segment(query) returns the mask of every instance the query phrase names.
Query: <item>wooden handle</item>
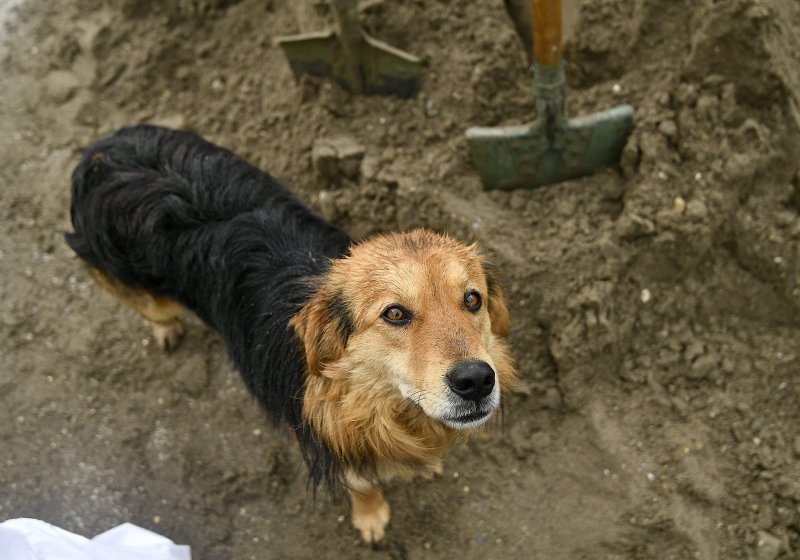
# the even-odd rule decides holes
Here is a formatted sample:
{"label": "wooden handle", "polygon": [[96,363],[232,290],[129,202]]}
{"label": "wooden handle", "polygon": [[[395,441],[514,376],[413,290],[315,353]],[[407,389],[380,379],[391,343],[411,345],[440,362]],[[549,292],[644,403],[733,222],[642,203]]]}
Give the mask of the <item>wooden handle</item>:
{"label": "wooden handle", "polygon": [[532,0],[532,20],[534,64],[548,66],[555,66],[561,62],[563,49],[562,44],[562,11],[561,0]]}

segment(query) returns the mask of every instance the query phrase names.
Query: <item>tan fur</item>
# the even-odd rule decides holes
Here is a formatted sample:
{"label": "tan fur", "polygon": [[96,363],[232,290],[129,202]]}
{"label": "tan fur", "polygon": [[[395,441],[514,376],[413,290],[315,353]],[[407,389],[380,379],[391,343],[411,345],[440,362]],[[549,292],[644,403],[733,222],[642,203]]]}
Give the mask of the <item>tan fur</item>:
{"label": "tan fur", "polygon": [[510,329],[510,317],[505,300],[502,287],[495,281],[493,277],[488,276],[487,281],[488,281],[490,294],[488,305],[489,305],[489,313],[492,318],[492,333],[505,338],[508,334]]}
{"label": "tan fur", "polygon": [[[441,458],[454,439],[466,432],[450,428],[423,411],[437,410],[448,389],[443,380],[447,372],[460,360],[481,359],[494,368],[501,393],[507,393],[516,376],[506,343],[500,337],[508,333],[509,317],[501,288],[486,272],[486,266],[475,248],[423,229],[407,233],[378,236],[354,247],[349,257],[335,261],[310,302],[290,321],[305,349],[308,370],[303,414],[345,466],[353,500],[353,521],[368,542],[378,541],[388,517],[388,503],[384,523],[375,517],[365,520],[363,512],[377,510],[364,505],[364,500],[377,503],[371,484],[397,476],[430,475],[441,470]],[[381,317],[384,308],[398,303],[415,314],[410,323],[401,329],[387,324]],[[352,320],[350,337],[344,341],[329,302],[337,298],[343,300]],[[462,300],[466,289],[476,289],[483,298],[483,307],[476,313],[467,312]],[[361,487],[354,489],[351,481],[359,481]]]}
{"label": "tan fur", "polygon": [[99,285],[121,303],[130,307],[151,323],[154,338],[159,347],[165,350],[172,350],[179,344],[185,332],[185,326],[182,318],[183,312],[183,307],[175,301],[168,298],[151,293],[145,290],[131,287],[123,283],[104,272],[92,267],[92,272]]}

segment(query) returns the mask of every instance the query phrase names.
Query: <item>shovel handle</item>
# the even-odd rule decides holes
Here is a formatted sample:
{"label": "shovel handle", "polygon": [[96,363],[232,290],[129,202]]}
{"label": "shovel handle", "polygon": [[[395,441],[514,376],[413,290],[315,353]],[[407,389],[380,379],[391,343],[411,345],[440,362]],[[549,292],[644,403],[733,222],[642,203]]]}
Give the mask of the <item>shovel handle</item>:
{"label": "shovel handle", "polygon": [[532,19],[534,64],[544,66],[555,66],[561,63],[563,49],[562,40],[562,0],[532,0]]}
{"label": "shovel handle", "polygon": [[358,44],[362,37],[361,28],[358,19],[358,7],[357,0],[330,0],[338,25],[339,36],[343,44],[350,46]]}

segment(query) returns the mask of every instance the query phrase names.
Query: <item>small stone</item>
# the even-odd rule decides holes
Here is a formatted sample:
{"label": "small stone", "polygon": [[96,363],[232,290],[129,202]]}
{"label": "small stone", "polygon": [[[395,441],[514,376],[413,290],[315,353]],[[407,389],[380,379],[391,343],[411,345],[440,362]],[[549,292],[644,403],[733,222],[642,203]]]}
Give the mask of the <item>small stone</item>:
{"label": "small stone", "polygon": [[551,386],[545,391],[544,404],[547,408],[551,410],[558,411],[563,408],[563,398],[561,393],[558,388]]}
{"label": "small stone", "polygon": [[691,106],[696,102],[698,94],[698,87],[693,84],[684,83],[680,85],[675,93],[675,96],[677,104],[682,105]]}
{"label": "small stone", "polygon": [[617,227],[620,237],[629,239],[654,234],[656,230],[655,224],[652,220],[634,214],[623,214],[617,221]]}
{"label": "small stone", "polygon": [[335,221],[339,216],[339,212],[332,194],[326,191],[320,191],[318,194],[320,212],[323,218],[329,221]]}
{"label": "small stone", "polygon": [[781,553],[785,551],[785,542],[777,537],[765,531],[759,531],[756,547],[756,556],[757,560],[775,560]]}
{"label": "small stone", "polygon": [[676,137],[678,131],[676,123],[672,119],[662,121],[659,125],[659,131],[667,137],[672,139]]}
{"label": "small stone", "polygon": [[652,296],[650,290],[646,288],[645,288],[641,290],[640,298],[641,302],[646,304],[650,301]]}
{"label": "small stone", "polygon": [[775,493],[782,498],[791,499],[796,501],[800,501],[800,480],[796,480],[790,476],[785,475],[781,477],[774,483]]}
{"label": "small stone", "polygon": [[686,207],[686,215],[692,218],[700,219],[704,219],[708,217],[708,211],[707,207],[703,201],[696,199],[689,201]]}
{"label": "small stone", "polygon": [[317,175],[321,178],[334,183],[338,183],[342,177],[352,180],[357,180],[360,174],[365,152],[364,147],[355,140],[348,137],[317,139],[312,148],[312,164]]}
{"label": "small stone", "polygon": [[705,348],[703,344],[696,340],[689,343],[686,348],[684,352],[684,357],[687,361],[691,362],[697,358],[705,353]]}
{"label": "small stone", "polygon": [[207,56],[215,50],[217,49],[218,45],[215,39],[210,40],[199,43],[194,47],[195,53],[200,59]]}
{"label": "small stone", "polygon": [[618,83],[614,83],[612,86],[612,91],[614,94],[618,94],[622,92],[622,86]]}
{"label": "small stone", "polygon": [[688,377],[694,379],[700,379],[705,378],[712,374],[717,369],[718,365],[716,357],[712,355],[707,354],[699,357],[693,362],[690,369],[687,373]]}
{"label": "small stone", "polygon": [[371,179],[376,178],[380,170],[379,162],[377,158],[372,156],[365,156],[362,162],[361,167],[361,175],[366,179]]}
{"label": "small stone", "polygon": [[438,109],[436,108],[434,103],[432,99],[428,99],[425,104],[425,112],[426,116],[431,117],[436,117],[439,113]]}
{"label": "small stone", "polygon": [[715,95],[705,94],[698,98],[696,105],[698,112],[706,116],[712,117],[718,108],[719,104],[719,99]]}
{"label": "small stone", "polygon": [[80,85],[80,81],[72,72],[60,70],[56,70],[46,76],[44,82],[44,92],[47,99],[56,104],[60,105],[70,100],[74,95]]}
{"label": "small stone", "polygon": [[337,154],[335,147],[324,141],[319,141],[314,143],[312,150],[312,162],[314,170],[320,177],[331,180],[338,179],[338,169]]}
{"label": "small stone", "polygon": [[680,196],[676,196],[673,202],[674,210],[679,214],[683,214],[686,209],[686,201]]}
{"label": "small stone", "polygon": [[730,374],[734,372],[737,366],[734,360],[727,356],[722,359],[721,366],[721,371],[726,374]]}

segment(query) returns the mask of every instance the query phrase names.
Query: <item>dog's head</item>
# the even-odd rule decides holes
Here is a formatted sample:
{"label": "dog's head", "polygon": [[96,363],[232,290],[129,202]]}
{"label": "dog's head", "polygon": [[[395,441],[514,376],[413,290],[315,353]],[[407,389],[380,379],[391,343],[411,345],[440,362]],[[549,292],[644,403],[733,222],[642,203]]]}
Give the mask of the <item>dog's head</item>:
{"label": "dog's head", "polygon": [[408,233],[381,235],[353,247],[350,256],[335,261],[312,299],[292,321],[305,350],[309,375],[337,379],[366,401],[362,406],[384,402],[393,394],[417,405],[431,418],[451,428],[462,429],[478,426],[488,419],[500,404],[500,389],[508,387],[515,375],[503,337],[508,333],[509,317],[502,290],[491,274],[490,267],[474,246],[466,246],[449,237],[424,230],[416,230]]}

